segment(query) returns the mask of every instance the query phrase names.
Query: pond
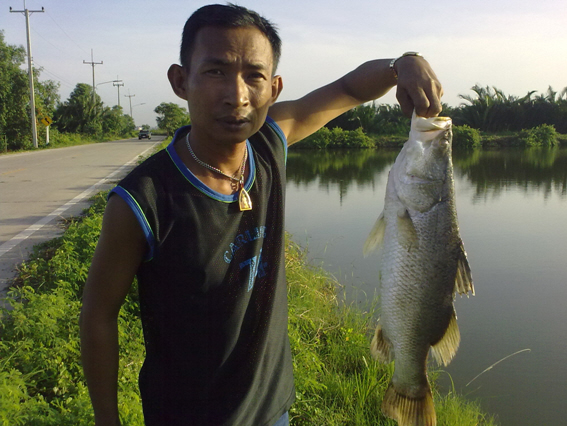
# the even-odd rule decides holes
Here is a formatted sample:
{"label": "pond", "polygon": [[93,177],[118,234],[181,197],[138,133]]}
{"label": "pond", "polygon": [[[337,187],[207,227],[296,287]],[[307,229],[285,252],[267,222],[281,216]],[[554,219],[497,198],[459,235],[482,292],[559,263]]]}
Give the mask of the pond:
{"label": "pond", "polygon": [[[457,355],[441,376],[440,384],[448,392],[452,380],[457,391],[471,399],[478,400],[486,411],[497,415],[503,426],[567,425],[567,242],[567,149],[510,149],[501,150],[480,150],[453,154],[457,208],[461,233],[472,270],[477,296],[455,300],[461,336],[461,344]],[[296,242],[307,248],[312,262],[322,266],[344,284],[344,299],[366,310],[378,293],[376,287],[377,255],[362,256],[362,247],[382,208],[388,172],[397,155],[397,151],[384,150],[340,151],[311,151],[291,150],[289,154],[286,211],[286,227]],[[514,354],[507,358],[476,378],[483,371],[504,358]]]}

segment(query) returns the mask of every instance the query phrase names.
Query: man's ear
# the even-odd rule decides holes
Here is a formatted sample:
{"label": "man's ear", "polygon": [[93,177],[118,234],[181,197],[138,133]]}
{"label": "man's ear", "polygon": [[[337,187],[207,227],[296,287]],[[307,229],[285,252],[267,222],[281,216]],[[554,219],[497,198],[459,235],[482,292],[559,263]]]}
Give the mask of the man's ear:
{"label": "man's ear", "polygon": [[273,105],[277,100],[279,96],[283,89],[283,81],[281,76],[277,75],[272,78],[272,98],[271,105]]}
{"label": "man's ear", "polygon": [[187,74],[184,68],[176,64],[172,64],[168,70],[167,74],[172,88],[175,94],[181,98],[187,100],[186,88],[186,84]]}

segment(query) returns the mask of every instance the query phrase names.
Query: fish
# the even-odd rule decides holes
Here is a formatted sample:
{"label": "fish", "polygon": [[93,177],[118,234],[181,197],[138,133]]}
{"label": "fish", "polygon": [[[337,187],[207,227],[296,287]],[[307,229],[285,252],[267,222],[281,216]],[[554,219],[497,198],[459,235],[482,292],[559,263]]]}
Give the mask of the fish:
{"label": "fish", "polygon": [[379,304],[380,317],[370,348],[373,358],[385,363],[394,362],[394,372],[381,406],[383,414],[397,421],[399,426],[435,426],[437,422],[431,389],[427,376],[427,363],[430,352],[439,365],[448,365],[456,353],[460,343],[460,335],[453,303],[456,295],[474,295],[474,287],[470,267],[459,230],[456,208],[452,160],[452,120],[448,117],[417,117],[414,110],[409,135],[389,173],[383,210],[364,244],[363,251],[365,256],[377,249],[379,254],[378,273],[380,291]]}

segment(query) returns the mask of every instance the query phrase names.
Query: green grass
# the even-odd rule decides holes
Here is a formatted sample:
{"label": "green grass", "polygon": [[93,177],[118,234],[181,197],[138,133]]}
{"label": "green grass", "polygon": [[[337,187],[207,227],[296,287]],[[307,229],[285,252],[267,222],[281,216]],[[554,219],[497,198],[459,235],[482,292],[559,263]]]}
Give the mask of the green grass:
{"label": "green grass", "polygon": [[[21,266],[19,276],[10,293],[13,309],[0,311],[0,426],[72,426],[93,424],[92,410],[80,364],[78,325],[82,290],[100,229],[106,194],[98,194],[85,217],[69,221],[67,230],[63,236],[38,246],[30,260]],[[378,409],[393,370],[392,365],[380,365],[369,358],[369,326],[371,314],[340,303],[337,294],[337,284],[322,269],[313,267],[307,263],[304,251],[288,239],[286,243],[290,317],[289,327],[296,381],[296,402],[290,411],[293,425],[395,425],[393,421],[384,418]],[[134,284],[121,310],[119,319],[120,355],[119,402],[123,425],[144,425],[137,383],[137,376],[144,357],[143,343],[136,288]],[[494,421],[481,412],[477,404],[463,399],[452,392],[444,396],[434,390],[440,426],[495,425]]]}
{"label": "green grass", "polygon": [[[38,149],[49,149],[74,146],[90,144],[124,139],[136,137],[137,132],[133,132],[128,136],[112,134],[108,134],[101,136],[93,136],[71,133],[60,133],[55,129],[50,130],[50,142],[47,146],[45,143],[45,131],[43,130],[38,137]],[[5,151],[5,141],[0,138],[0,155],[21,152],[31,151],[36,150],[30,142],[24,148],[17,150],[11,150]]]}

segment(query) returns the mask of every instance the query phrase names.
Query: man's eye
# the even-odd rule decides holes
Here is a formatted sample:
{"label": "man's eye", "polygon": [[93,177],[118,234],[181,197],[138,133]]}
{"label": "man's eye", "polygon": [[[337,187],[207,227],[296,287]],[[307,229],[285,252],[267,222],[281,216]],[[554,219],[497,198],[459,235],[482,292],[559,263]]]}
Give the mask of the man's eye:
{"label": "man's eye", "polygon": [[255,80],[261,80],[265,79],[264,75],[261,73],[252,73],[251,75],[250,73],[250,78],[251,78]]}
{"label": "man's eye", "polygon": [[218,76],[222,75],[222,71],[218,69],[211,69],[206,71],[206,74]]}

